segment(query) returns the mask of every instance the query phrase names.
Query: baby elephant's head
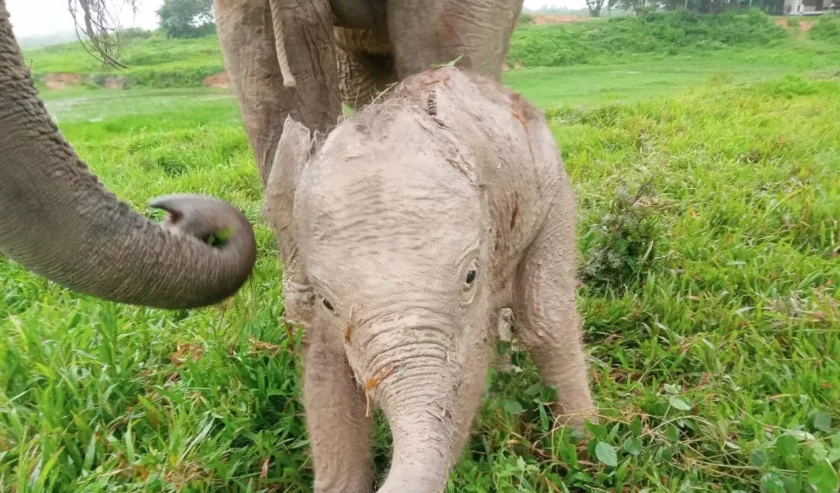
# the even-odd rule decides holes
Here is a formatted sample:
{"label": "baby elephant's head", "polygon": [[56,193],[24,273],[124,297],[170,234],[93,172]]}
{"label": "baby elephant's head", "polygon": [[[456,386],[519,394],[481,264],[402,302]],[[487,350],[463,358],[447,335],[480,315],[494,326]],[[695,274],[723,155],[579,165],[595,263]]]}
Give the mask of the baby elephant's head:
{"label": "baby elephant's head", "polygon": [[390,475],[382,491],[442,491],[481,398],[489,362],[490,294],[490,220],[483,190],[473,168],[472,156],[435,123],[411,108],[395,108],[372,115],[361,114],[337,127],[314,155],[296,169],[292,225],[300,264],[315,298],[309,329],[343,346],[358,382],[388,418],[394,441],[394,456]]}

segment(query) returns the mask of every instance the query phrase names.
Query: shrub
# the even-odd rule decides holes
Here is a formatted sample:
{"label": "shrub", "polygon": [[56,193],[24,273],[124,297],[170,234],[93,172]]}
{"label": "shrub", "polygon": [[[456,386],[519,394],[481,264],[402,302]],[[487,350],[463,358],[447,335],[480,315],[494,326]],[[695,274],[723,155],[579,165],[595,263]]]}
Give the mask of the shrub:
{"label": "shrub", "polygon": [[658,216],[652,208],[646,205],[643,199],[650,191],[650,184],[645,184],[640,187],[636,194],[632,195],[624,189],[620,189],[609,205],[609,209],[598,223],[593,224],[583,238],[585,260],[580,272],[581,280],[587,284],[589,288],[598,291],[609,289],[623,290],[629,285],[640,278],[652,259],[656,257],[656,248],[661,232]]}
{"label": "shrub", "polygon": [[517,23],[520,25],[528,25],[533,24],[534,20],[534,18],[532,14],[523,11],[523,12],[520,13]]}
{"label": "shrub", "polygon": [[153,34],[153,32],[145,29],[135,27],[131,27],[124,30],[120,33],[121,40],[126,41],[134,40],[139,39],[146,39],[150,38]]}
{"label": "shrub", "polygon": [[840,41],[840,16],[831,15],[822,17],[819,22],[815,24],[809,32],[809,37],[812,39],[826,41]]}

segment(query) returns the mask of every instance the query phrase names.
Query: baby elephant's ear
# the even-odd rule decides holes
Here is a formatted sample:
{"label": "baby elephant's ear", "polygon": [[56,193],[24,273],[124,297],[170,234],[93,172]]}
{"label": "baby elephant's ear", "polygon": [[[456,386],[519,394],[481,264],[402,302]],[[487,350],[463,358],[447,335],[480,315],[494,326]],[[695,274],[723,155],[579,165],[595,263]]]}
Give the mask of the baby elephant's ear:
{"label": "baby elephant's ear", "polygon": [[[277,147],[267,183],[268,192],[274,192],[276,186],[285,185],[289,182],[293,182],[299,168],[309,159],[312,147],[312,142],[310,130],[302,124],[287,116]],[[291,176],[292,180],[288,180]]]}
{"label": "baby elephant's ear", "polygon": [[277,146],[274,159],[267,182],[263,210],[263,216],[273,226],[280,242],[281,252],[286,259],[285,244],[290,242],[292,231],[290,230],[293,213],[294,196],[297,179],[300,171],[310,158],[312,151],[312,142],[310,130],[302,124],[288,116],[285,121],[282,133]]}

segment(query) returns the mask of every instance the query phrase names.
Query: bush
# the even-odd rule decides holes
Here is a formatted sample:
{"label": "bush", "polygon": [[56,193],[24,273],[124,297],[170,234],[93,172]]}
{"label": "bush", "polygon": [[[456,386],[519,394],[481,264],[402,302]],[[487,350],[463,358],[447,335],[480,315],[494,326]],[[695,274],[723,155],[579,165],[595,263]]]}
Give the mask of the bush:
{"label": "bush", "polygon": [[800,28],[800,19],[797,17],[791,17],[787,19],[787,24],[789,28],[793,28],[797,29]]}
{"label": "bush", "polygon": [[155,68],[147,70],[138,70],[132,73],[131,78],[132,84],[137,86],[153,88],[201,87],[205,78],[220,72],[224,69],[222,65],[216,66],[209,65],[205,67],[179,67],[171,70],[159,69]]}
{"label": "bush", "polygon": [[840,16],[831,15],[822,17],[819,22],[812,27],[808,34],[811,39],[826,41],[840,41]]}
{"label": "bush", "polygon": [[524,12],[521,12],[517,22],[520,25],[528,25],[533,24],[534,20],[534,18],[532,14]]}
{"label": "bush", "polygon": [[145,29],[135,27],[131,27],[124,30],[120,33],[121,40],[126,41],[141,39],[146,39],[150,38],[153,34],[153,32]]}

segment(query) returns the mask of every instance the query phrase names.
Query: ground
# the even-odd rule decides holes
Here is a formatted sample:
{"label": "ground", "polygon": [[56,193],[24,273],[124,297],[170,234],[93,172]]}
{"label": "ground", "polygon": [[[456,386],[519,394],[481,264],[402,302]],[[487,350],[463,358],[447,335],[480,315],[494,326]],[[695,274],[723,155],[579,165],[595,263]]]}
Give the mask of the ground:
{"label": "ground", "polygon": [[[504,81],[546,110],[577,194],[579,208],[580,298],[594,394],[603,418],[587,443],[552,429],[546,406],[552,390],[542,387],[526,354],[513,352],[511,373],[493,373],[470,443],[451,479],[448,492],[667,491],[836,492],[840,454],[840,96],[840,58],[829,48],[798,49],[774,59],[760,46],[696,55],[638,57],[627,63],[528,68],[506,72]],[[253,279],[230,301],[208,309],[174,312],[119,306],[68,293],[8,262],[0,262],[0,491],[120,492],[147,491],[311,491],[311,473],[299,392],[299,337],[283,324],[281,276],[273,235],[260,216],[262,191],[234,101],[222,87],[166,89],[88,90],[77,88],[41,93],[64,133],[109,188],[146,214],[148,197],[171,192],[210,193],[240,206],[256,226],[260,252]],[[386,471],[388,428],[378,427],[376,447],[378,472]]]}

